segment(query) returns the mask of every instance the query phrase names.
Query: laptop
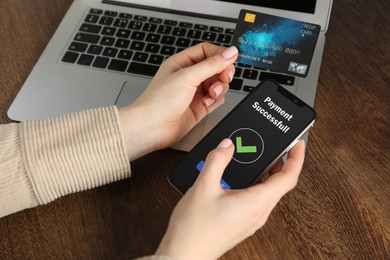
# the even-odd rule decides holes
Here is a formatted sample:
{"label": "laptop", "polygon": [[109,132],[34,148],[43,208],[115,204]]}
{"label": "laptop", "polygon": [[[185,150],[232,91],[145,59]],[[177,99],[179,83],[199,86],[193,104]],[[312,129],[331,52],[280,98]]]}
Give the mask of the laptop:
{"label": "laptop", "polygon": [[271,72],[243,64],[236,64],[236,74],[226,95],[225,104],[209,115],[201,122],[173,148],[188,151],[218,123],[252,89],[263,79],[274,79],[287,89],[309,104],[313,106],[316,91],[322,57],[332,4],[332,0],[300,0],[295,1],[273,0],[154,0],[74,0],[67,13],[15,99],[8,110],[8,118],[18,121],[40,119],[97,107],[116,105],[120,107],[133,102],[145,89],[162,62],[171,55],[200,42],[207,41],[229,47],[240,9],[246,9],[278,16],[300,20],[321,25],[321,30],[308,76],[303,78]]}

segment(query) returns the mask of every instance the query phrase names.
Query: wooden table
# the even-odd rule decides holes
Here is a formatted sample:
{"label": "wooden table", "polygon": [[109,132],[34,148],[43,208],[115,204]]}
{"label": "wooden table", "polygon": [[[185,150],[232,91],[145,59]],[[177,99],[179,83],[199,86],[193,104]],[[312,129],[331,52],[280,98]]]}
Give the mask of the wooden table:
{"label": "wooden table", "polygon": [[[310,135],[305,165],[297,188],[286,196],[276,208],[265,226],[254,235],[226,254],[222,259],[385,259],[390,257],[390,88],[390,25],[388,17],[390,10],[387,0],[336,0],[334,3],[315,104],[319,119]],[[181,196],[167,183],[166,176],[183,157],[185,153],[166,149],[133,162],[133,178],[87,191],[67,196],[47,205],[20,212],[0,219],[0,259],[14,259],[127,259],[153,253],[163,235],[173,208]],[[71,3],[71,0],[2,0],[0,4],[0,123],[9,123],[6,112]]]}

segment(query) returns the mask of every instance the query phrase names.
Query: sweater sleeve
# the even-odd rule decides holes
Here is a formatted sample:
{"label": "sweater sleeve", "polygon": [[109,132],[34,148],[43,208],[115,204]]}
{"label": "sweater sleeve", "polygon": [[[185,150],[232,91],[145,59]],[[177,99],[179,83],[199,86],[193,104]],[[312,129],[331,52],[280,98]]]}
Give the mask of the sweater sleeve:
{"label": "sweater sleeve", "polygon": [[41,120],[4,125],[0,125],[0,217],[28,208],[48,203],[62,196],[91,188],[129,177],[131,173],[126,151],[119,125],[119,118],[117,108],[112,107],[93,109],[67,115]]}

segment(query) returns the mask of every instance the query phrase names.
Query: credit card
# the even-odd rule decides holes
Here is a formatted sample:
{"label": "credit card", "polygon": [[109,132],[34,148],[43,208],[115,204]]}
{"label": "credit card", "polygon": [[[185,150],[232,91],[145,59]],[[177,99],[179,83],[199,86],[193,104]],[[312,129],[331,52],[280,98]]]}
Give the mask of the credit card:
{"label": "credit card", "polygon": [[310,23],[251,11],[242,9],[240,12],[232,42],[232,44],[238,48],[239,54],[237,62],[261,68],[302,77],[306,77],[308,73],[321,27],[320,25]]}

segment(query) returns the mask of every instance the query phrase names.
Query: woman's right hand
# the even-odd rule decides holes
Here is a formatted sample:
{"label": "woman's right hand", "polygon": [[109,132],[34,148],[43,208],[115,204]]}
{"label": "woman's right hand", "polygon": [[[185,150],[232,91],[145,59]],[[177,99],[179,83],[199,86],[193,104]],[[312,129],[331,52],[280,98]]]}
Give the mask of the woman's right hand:
{"label": "woman's right hand", "polygon": [[242,190],[223,190],[220,185],[220,180],[225,169],[234,154],[234,145],[230,139],[224,139],[217,148],[209,153],[202,171],[195,183],[187,192],[178,204],[173,212],[167,231],[156,253],[158,255],[170,256],[179,259],[216,259],[245,239],[253,234],[264,225],[272,210],[283,196],[295,187],[304,161],[304,142],[300,141],[290,150],[287,161],[283,164],[278,164],[271,170],[269,178],[263,182]]}

